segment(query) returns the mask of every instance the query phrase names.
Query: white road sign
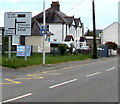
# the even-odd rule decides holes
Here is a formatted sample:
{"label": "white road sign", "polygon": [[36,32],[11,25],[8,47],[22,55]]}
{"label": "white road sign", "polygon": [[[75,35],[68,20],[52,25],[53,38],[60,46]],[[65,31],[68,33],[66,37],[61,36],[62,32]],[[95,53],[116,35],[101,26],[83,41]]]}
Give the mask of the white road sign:
{"label": "white road sign", "polygon": [[4,22],[5,30],[4,34],[7,35],[22,35],[26,36],[27,35],[31,35],[31,23],[32,13],[30,12],[5,12],[4,17]]}

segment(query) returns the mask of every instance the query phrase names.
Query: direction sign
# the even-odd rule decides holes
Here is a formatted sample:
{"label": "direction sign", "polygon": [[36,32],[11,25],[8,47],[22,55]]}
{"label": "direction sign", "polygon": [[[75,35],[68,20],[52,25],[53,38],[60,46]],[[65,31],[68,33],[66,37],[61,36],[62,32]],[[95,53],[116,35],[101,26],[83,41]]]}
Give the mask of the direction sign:
{"label": "direction sign", "polygon": [[46,26],[45,25],[41,25],[40,31],[40,35],[46,35]]}
{"label": "direction sign", "polygon": [[6,35],[22,35],[26,36],[27,35],[31,35],[31,21],[32,13],[30,12],[5,12],[4,17],[5,32],[3,33]]}

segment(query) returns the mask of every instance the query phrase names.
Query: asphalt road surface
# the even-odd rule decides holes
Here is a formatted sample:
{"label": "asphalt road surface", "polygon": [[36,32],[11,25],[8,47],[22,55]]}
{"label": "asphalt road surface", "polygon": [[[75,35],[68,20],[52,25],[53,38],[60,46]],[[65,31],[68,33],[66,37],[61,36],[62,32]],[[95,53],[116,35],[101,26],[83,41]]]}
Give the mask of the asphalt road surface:
{"label": "asphalt road surface", "polygon": [[30,73],[26,73],[22,75],[14,76],[10,78],[4,77],[2,83],[1,82],[2,88],[2,99],[1,103],[10,102],[118,102],[118,58],[114,57],[109,59],[96,61],[94,62],[87,63],[65,67],[59,69],[40,72],[38,71],[40,70]]}

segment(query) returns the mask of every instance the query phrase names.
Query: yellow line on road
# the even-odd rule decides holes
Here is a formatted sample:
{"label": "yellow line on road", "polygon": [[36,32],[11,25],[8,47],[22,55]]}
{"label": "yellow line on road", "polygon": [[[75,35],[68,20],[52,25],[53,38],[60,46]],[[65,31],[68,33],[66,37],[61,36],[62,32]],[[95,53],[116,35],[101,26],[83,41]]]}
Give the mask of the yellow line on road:
{"label": "yellow line on road", "polygon": [[[38,76],[38,75],[44,75],[44,74],[47,74],[47,75],[63,75],[61,73],[53,73],[53,71],[45,71],[45,72],[42,72],[37,74],[30,74],[29,76]],[[52,72],[52,73],[51,73]],[[28,76],[28,75],[27,76]]]}
{"label": "yellow line on road", "polygon": [[3,84],[16,84],[14,83],[0,83],[0,85]]}
{"label": "yellow line on road", "polygon": [[9,79],[4,79],[4,80],[14,83],[20,84],[21,82],[16,81]]}
{"label": "yellow line on road", "polygon": [[36,79],[34,78],[15,78],[18,80],[29,79]]}
{"label": "yellow line on road", "polygon": [[26,75],[32,77],[39,79],[43,79],[45,77],[40,77],[33,75]]}
{"label": "yellow line on road", "polygon": [[36,75],[34,76],[39,75],[43,75],[40,73],[36,74],[30,74],[32,75]]}
{"label": "yellow line on road", "polygon": [[49,71],[39,72],[43,74],[45,73],[54,72],[57,70],[47,70]]}
{"label": "yellow line on road", "polygon": [[67,69],[75,67],[76,66],[71,66],[73,67],[65,67],[60,69]]}

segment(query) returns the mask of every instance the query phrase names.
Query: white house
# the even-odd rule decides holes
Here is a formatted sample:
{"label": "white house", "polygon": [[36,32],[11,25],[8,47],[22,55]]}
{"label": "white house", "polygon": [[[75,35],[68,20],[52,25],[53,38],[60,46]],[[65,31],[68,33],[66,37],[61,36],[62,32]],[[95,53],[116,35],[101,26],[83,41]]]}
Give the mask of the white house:
{"label": "white house", "polygon": [[[120,25],[118,22],[115,22],[113,23],[104,29],[103,32],[102,37],[101,35],[102,43],[105,44],[107,42],[114,42],[118,45],[120,45],[120,43],[118,39],[119,39],[118,35],[119,37]],[[117,53],[117,51],[116,50],[112,50],[108,53],[110,53],[110,55],[116,55]]]}
{"label": "white house", "polygon": [[102,38],[101,36],[103,44],[107,43],[105,42],[111,42],[109,41],[114,42],[117,44],[118,44],[118,28],[120,24],[117,22],[115,22],[113,23],[104,29],[103,31]]}
{"label": "white house", "polygon": [[[83,28],[80,18],[76,18],[73,16],[68,16],[62,12],[60,10],[60,5],[58,1],[54,1],[56,2],[52,2],[51,7],[49,8],[45,11],[46,13],[46,22],[47,32],[51,34],[47,34],[46,38],[46,42],[52,42],[56,41],[61,42],[68,42],[73,41],[75,47],[77,46],[77,42],[81,41],[80,40],[80,36],[82,36],[83,31],[82,33]],[[42,40],[42,37],[40,34],[40,30],[41,26],[43,23],[43,12],[37,15],[32,18],[32,38],[33,39],[33,37],[36,38],[33,36],[37,36],[38,39],[38,37],[38,35],[40,39],[41,37],[41,40],[39,39],[41,42]],[[32,44],[37,41],[36,40],[37,39],[34,39],[35,40],[33,40],[32,40]],[[29,37],[28,36],[27,41],[29,41],[32,39],[30,39],[31,37]],[[30,42],[27,42],[28,46]],[[40,44],[40,42],[38,43]]]}

